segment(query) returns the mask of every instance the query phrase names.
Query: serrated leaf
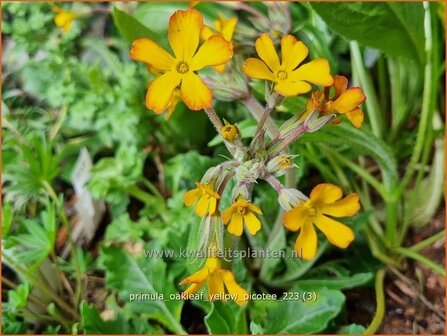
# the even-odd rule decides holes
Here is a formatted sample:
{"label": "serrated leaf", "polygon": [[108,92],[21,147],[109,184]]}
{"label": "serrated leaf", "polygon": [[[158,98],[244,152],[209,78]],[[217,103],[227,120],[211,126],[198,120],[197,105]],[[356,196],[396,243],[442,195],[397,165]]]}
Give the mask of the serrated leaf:
{"label": "serrated leaf", "polygon": [[210,312],[206,316],[204,320],[208,330],[209,334],[244,334],[248,331],[246,330],[245,315],[245,308],[242,308],[231,302],[223,302],[217,301],[212,303],[212,307]]}
{"label": "serrated leaf", "polygon": [[424,14],[423,7],[421,2],[406,3],[378,2],[339,2],[335,3],[327,2],[314,2],[310,4],[313,8],[333,31],[349,40],[357,40],[360,44],[378,49],[390,56],[403,57],[409,58],[417,60],[420,64],[424,64]]}

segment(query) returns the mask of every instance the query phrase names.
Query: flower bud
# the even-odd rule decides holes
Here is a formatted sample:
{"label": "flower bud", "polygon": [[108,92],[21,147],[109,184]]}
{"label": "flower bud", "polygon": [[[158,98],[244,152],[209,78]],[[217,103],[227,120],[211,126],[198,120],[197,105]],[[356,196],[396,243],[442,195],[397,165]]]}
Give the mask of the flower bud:
{"label": "flower bud", "polygon": [[239,135],[239,131],[236,125],[234,124],[235,125],[228,123],[224,118],[224,125],[220,130],[220,132],[223,138],[228,141],[230,142],[234,142],[235,140]]}
{"label": "flower bud", "polygon": [[318,111],[314,110],[305,121],[305,123],[308,129],[307,132],[312,133],[317,131],[328,123],[334,118],[335,114],[324,115],[320,117],[319,118],[320,113]]}
{"label": "flower bud", "polygon": [[285,211],[289,211],[300,203],[308,200],[308,198],[302,193],[299,190],[291,188],[285,188],[283,189],[282,189],[278,197],[278,201],[280,205]]}
{"label": "flower bud", "polygon": [[297,167],[292,161],[292,159],[296,157],[298,155],[289,155],[285,154],[283,155],[279,155],[274,158],[268,162],[267,167],[267,171],[272,174],[276,176],[280,176],[284,174],[285,174],[286,170],[293,167]]}

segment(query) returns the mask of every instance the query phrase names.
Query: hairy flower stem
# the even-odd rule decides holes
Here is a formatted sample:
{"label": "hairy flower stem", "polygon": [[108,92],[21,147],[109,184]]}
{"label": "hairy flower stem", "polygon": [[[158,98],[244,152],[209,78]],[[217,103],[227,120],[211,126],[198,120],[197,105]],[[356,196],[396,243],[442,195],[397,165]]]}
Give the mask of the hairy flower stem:
{"label": "hairy flower stem", "polygon": [[288,134],[279,144],[273,151],[269,156],[267,160],[268,161],[275,157],[275,156],[279,154],[284,150],[292,143],[309,129],[307,125],[303,125],[288,133]]}
{"label": "hairy flower stem", "polygon": [[276,179],[273,175],[269,174],[263,179],[266,181],[279,193],[284,189],[286,188],[280,183],[278,179]]}
{"label": "hairy flower stem", "polygon": [[[254,95],[249,95],[243,102],[244,104],[259,123],[261,121],[265,110],[257,100],[252,96]],[[265,122],[264,120],[267,133],[271,139],[272,139],[279,135],[279,131],[273,120],[267,114]]]}
{"label": "hairy flower stem", "polygon": [[271,107],[267,107],[262,114],[261,118],[260,119],[256,130],[254,136],[252,140],[252,144],[254,144],[261,135],[261,132],[263,132],[266,122],[270,115],[272,111],[272,109]]}
{"label": "hairy flower stem", "polygon": [[[208,117],[216,130],[218,134],[221,134],[221,130],[223,126],[223,125],[220,119],[213,108],[206,108],[208,109],[204,109]],[[234,156],[235,152],[235,148],[231,147],[224,139],[224,143],[230,153]]]}

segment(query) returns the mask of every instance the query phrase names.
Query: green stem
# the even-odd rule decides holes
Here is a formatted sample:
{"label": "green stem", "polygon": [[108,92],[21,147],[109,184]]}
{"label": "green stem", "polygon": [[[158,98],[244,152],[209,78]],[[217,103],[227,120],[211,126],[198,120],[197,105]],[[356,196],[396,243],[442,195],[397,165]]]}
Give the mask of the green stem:
{"label": "green stem", "polygon": [[[261,121],[265,110],[261,105],[254,97],[253,95],[249,95],[243,102],[244,104],[258,122]],[[279,131],[274,122],[270,117],[266,117],[265,124],[267,133],[271,139],[273,139],[279,135]]]}
{"label": "green stem", "polygon": [[381,269],[377,272],[375,281],[376,301],[376,311],[373,319],[371,323],[368,327],[363,333],[367,335],[371,335],[375,333],[380,326],[384,317],[385,309],[384,283],[384,281],[386,272],[385,269]]}
{"label": "green stem", "polygon": [[430,6],[428,3],[423,3],[425,13],[424,22],[426,61],[424,75],[424,83],[421,115],[419,125],[417,132],[416,143],[414,147],[412,155],[405,174],[400,184],[399,193],[402,194],[410,182],[416,169],[419,159],[420,159],[426,138],[428,126],[428,123],[432,121],[433,108],[432,108],[434,99],[433,95],[435,91],[434,87],[436,80],[436,74],[433,70],[433,39],[431,23]]}
{"label": "green stem", "polygon": [[439,232],[414,245],[411,247],[409,249],[416,252],[421,250],[433,244],[439,240],[443,238],[445,238],[445,231],[443,230]]}
{"label": "green stem", "polygon": [[395,249],[395,251],[405,256],[413,259],[425,265],[433,270],[439,274],[445,277],[446,273],[446,271],[444,267],[442,267],[431,260],[421,255],[412,249],[400,247],[399,247]]}

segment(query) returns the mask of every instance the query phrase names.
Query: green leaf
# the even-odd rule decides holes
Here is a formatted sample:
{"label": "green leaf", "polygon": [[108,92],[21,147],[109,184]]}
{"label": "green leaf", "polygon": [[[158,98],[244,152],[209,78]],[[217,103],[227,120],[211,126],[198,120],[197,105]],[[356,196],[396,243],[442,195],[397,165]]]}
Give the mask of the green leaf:
{"label": "green leaf", "polygon": [[[132,314],[136,314],[157,320],[164,325],[171,331],[184,334],[185,332],[179,323],[181,311],[183,304],[183,300],[171,300],[170,295],[179,293],[174,285],[174,280],[172,274],[168,273],[166,269],[166,264],[162,258],[153,258],[147,259],[142,256],[135,260],[120,249],[112,247],[102,248],[102,260],[103,264],[106,269],[106,282],[108,287],[117,290],[121,299],[126,303],[126,308],[130,310]],[[153,244],[149,244],[145,249],[159,249]],[[138,295],[146,295],[147,299],[138,298]]]}
{"label": "green leaf", "polygon": [[424,16],[423,7],[421,2],[408,3],[376,2],[339,2],[335,3],[327,2],[314,2],[310,4],[332,30],[338,34],[349,40],[357,40],[360,44],[378,49],[390,56],[403,57],[409,58],[417,60],[420,64],[424,64]]}
{"label": "green leaf", "polygon": [[211,303],[212,307],[210,312],[206,316],[204,320],[208,330],[209,334],[247,334],[247,328],[245,314],[245,309],[238,306],[232,302],[223,302],[217,301]]}
{"label": "green leaf", "polygon": [[122,315],[118,315],[117,320],[107,321],[103,321],[97,309],[92,305],[88,305],[84,302],[82,302],[80,311],[82,322],[84,329],[84,334],[126,334],[129,332],[127,322],[123,319]]}
{"label": "green leaf", "polygon": [[158,36],[147,27],[141,23],[136,19],[132,16],[114,6],[112,15],[115,24],[118,30],[124,39],[129,43],[131,43],[137,39],[143,37],[152,39],[157,41]]}
{"label": "green leaf", "polygon": [[339,290],[335,290],[318,287],[306,288],[306,289],[295,286],[289,292],[300,294],[300,299],[305,292],[314,291],[316,295],[316,301],[290,300],[272,302],[271,307],[268,311],[268,316],[266,324],[264,327],[266,334],[303,334],[318,333],[324,330],[332,319],[338,315],[345,301],[345,297]]}
{"label": "green leaf", "polygon": [[344,327],[340,329],[337,333],[338,334],[357,334],[355,335],[363,334],[365,330],[365,327],[355,324],[351,324],[349,325]]}
{"label": "green leaf", "polygon": [[13,208],[11,203],[4,203],[3,205],[2,212],[1,217],[2,215],[2,235],[5,237],[9,232],[13,219]]}

